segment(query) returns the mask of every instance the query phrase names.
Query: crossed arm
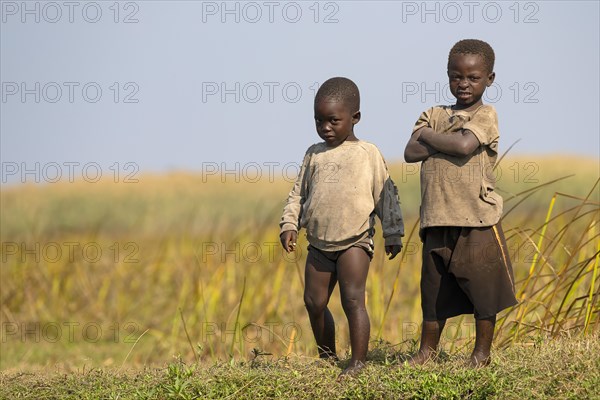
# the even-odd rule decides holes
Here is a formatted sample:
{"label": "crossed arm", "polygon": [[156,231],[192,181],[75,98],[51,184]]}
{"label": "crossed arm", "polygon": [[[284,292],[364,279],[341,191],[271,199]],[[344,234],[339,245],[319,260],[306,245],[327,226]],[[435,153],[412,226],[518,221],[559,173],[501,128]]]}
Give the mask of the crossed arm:
{"label": "crossed arm", "polygon": [[414,162],[423,161],[433,154],[440,152],[446,154],[459,157],[464,157],[474,152],[480,145],[480,143],[476,136],[469,130],[463,130],[446,134],[438,134],[431,128],[427,127],[423,127],[413,133],[405,149],[404,155],[407,162]]}

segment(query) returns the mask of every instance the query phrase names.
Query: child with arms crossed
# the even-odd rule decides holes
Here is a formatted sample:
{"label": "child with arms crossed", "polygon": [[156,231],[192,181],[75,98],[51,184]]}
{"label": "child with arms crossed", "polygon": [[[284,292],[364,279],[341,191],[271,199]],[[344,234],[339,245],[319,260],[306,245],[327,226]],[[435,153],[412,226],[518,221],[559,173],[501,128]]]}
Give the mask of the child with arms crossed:
{"label": "child with arms crossed", "polygon": [[401,250],[404,228],[396,187],[390,178],[385,162],[376,146],[358,139],[354,133],[354,125],[360,121],[360,98],[357,86],[348,78],[330,78],[320,87],[315,97],[314,112],[317,133],[323,141],[313,145],[306,152],[298,178],[288,198],[280,224],[281,229],[280,240],[287,253],[295,249],[299,228],[305,228],[309,244],[305,270],[305,283],[304,300],[320,357],[337,360],[335,341],[335,327],[333,317],[327,306],[337,282],[340,286],[341,302],[349,324],[352,357],[349,366],[340,374],[340,378],[355,375],[364,367],[370,334],[370,324],[365,305],[365,287],[370,262],[373,256],[374,215],[381,219],[386,252],[392,260]]}
{"label": "child with arms crossed", "polygon": [[496,111],[492,106],[484,105],[482,99],[485,89],[493,84],[494,49],[484,41],[467,39],[457,42],[450,51],[447,68],[450,90],[457,103],[452,106],[435,106],[423,112],[414,127],[412,135],[405,149],[406,162],[421,162],[421,214],[420,231],[423,244],[423,257],[421,283],[421,293],[423,320],[420,349],[411,360],[412,365],[424,363],[435,354],[446,319],[461,314],[474,314],[476,322],[476,340],[469,364],[474,367],[487,365],[490,361],[490,352],[497,313],[517,303],[514,293],[514,278],[500,221],[503,199],[495,192],[494,167],[497,158],[499,134]]}

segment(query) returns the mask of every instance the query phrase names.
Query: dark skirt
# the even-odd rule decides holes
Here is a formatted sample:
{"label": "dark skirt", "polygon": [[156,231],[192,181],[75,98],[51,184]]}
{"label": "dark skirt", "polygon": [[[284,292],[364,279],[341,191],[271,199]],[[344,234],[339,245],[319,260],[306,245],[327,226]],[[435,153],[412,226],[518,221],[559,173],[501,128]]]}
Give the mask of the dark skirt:
{"label": "dark skirt", "polygon": [[514,292],[514,277],[503,232],[500,223],[491,227],[429,227],[424,230],[423,257],[421,284],[421,293],[423,316],[424,321],[441,320],[463,314],[474,314],[476,319],[484,319],[494,316],[502,310],[517,304]]}

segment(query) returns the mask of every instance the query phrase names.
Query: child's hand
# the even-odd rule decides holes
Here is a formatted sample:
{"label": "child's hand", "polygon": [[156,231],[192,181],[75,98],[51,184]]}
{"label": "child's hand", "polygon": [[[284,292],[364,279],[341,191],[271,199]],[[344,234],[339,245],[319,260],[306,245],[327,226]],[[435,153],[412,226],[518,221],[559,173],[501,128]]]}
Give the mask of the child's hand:
{"label": "child's hand", "polygon": [[390,255],[389,260],[390,260],[396,257],[397,254],[399,254],[402,248],[402,246],[400,245],[387,245],[389,246],[385,246],[385,248],[386,254]]}
{"label": "child's hand", "polygon": [[281,232],[280,239],[281,243],[286,252],[288,253],[295,250],[295,248],[297,240],[297,232],[295,231],[289,230],[291,231],[286,231],[282,233]]}

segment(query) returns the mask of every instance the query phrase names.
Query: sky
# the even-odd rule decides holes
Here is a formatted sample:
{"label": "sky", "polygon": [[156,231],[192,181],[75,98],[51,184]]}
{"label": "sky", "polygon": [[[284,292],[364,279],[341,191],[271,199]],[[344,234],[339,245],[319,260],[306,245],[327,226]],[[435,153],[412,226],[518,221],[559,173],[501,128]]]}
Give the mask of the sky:
{"label": "sky", "polygon": [[332,76],[345,76],[355,81],[361,92],[361,121],[355,128],[356,137],[376,144],[389,162],[402,160],[404,148],[420,112],[434,105],[454,102],[447,88],[446,66],[449,49],[459,39],[476,38],[489,42],[496,52],[496,83],[485,93],[483,101],[496,107],[499,117],[501,153],[518,140],[512,154],[564,154],[600,158],[599,1],[461,1],[455,2],[391,1],[231,1],[113,1],[1,1],[0,76],[1,80],[0,131],[1,183],[40,182],[118,173],[121,175],[178,170],[240,170],[246,167],[277,168],[300,162],[308,146],[319,141],[314,127],[313,98],[318,85]]}

